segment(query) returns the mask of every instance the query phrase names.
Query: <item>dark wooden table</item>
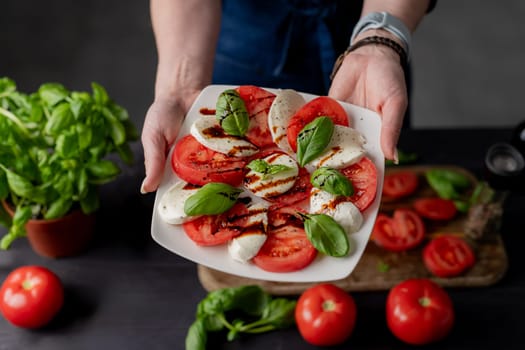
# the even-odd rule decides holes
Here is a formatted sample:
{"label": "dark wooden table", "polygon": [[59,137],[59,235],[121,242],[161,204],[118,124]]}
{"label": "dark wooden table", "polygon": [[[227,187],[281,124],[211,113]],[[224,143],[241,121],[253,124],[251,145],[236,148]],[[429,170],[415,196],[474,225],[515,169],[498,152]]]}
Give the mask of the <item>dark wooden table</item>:
{"label": "dark wooden table", "polygon": [[[60,276],[66,288],[65,305],[56,318],[43,329],[31,331],[15,328],[0,318],[0,350],[25,349],[96,349],[184,349],[184,341],[188,327],[194,320],[196,305],[206,294],[198,279],[195,264],[169,252],[155,243],[149,234],[154,195],[140,195],[139,187],[143,177],[141,146],[136,144],[137,161],[135,167],[126,169],[118,180],[102,188],[103,204],[98,216],[96,237],[88,252],[77,257],[54,260],[36,256],[24,239],[16,241],[9,251],[0,252],[0,280],[4,279],[11,270],[21,265],[38,264],[50,268]],[[509,258],[509,268],[503,279],[495,285],[487,287],[449,289],[456,311],[457,321],[452,333],[442,342],[425,347],[429,349],[525,349],[525,269],[523,262],[525,239],[523,216],[525,212],[525,196],[514,192],[507,200],[501,232]],[[420,157],[419,164],[455,164],[466,168],[483,177],[483,159],[486,151],[492,143],[510,140],[510,129],[481,130],[430,130],[408,131],[403,134],[400,143],[401,150],[417,152]],[[353,292],[358,308],[358,321],[353,335],[348,342],[336,349],[404,349],[409,348],[390,334],[385,322],[384,309],[387,292]],[[244,337],[232,343],[219,342],[210,349],[315,349],[303,341],[294,328],[260,335]]]}

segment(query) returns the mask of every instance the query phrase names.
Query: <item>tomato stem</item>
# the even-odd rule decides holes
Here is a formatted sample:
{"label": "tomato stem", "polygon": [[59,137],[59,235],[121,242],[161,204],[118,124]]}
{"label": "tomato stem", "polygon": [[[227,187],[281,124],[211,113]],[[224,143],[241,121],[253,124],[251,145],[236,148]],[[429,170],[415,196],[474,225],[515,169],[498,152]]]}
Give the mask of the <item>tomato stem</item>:
{"label": "tomato stem", "polygon": [[419,304],[424,307],[426,307],[430,306],[431,302],[430,298],[426,297],[422,297],[418,299]]}
{"label": "tomato stem", "polygon": [[22,283],[22,288],[25,290],[31,290],[33,285],[31,281],[29,280],[24,280]]}
{"label": "tomato stem", "polygon": [[331,311],[335,310],[335,302],[332,300],[324,300],[322,306],[323,311]]}

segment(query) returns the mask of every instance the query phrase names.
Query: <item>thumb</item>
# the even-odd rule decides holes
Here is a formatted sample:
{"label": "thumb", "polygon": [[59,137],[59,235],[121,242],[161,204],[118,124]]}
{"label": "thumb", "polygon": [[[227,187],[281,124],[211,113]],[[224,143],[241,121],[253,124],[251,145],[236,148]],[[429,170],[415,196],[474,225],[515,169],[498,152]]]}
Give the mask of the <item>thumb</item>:
{"label": "thumb", "polygon": [[407,108],[407,103],[405,99],[390,99],[383,105],[382,112],[381,138],[380,142],[383,153],[386,159],[397,161],[397,154],[396,150],[397,144],[400,134],[404,116]]}
{"label": "thumb", "polygon": [[144,152],[144,162],[146,175],[141,186],[140,190],[143,194],[154,191],[158,188],[163,176],[164,167],[166,160],[167,148],[168,146],[164,138],[160,134],[156,137],[143,137],[142,141]]}

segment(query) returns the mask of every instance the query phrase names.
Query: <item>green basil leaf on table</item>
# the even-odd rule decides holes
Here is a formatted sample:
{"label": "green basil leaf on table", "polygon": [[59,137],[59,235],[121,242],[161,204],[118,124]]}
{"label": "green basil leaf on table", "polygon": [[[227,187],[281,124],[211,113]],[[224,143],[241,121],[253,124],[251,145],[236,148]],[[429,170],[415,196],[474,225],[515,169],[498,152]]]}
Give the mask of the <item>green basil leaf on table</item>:
{"label": "green basil leaf on table", "polygon": [[216,105],[216,118],[220,125],[227,134],[235,136],[244,136],[248,130],[249,124],[249,116],[244,102],[236,90],[230,89],[221,93],[218,98]]}
{"label": "green basil leaf on table", "polygon": [[335,257],[342,257],[348,254],[350,248],[350,244],[345,230],[331,217],[325,214],[309,214],[297,213],[303,218],[305,231],[308,238],[314,247],[319,251],[327,255]]}
{"label": "green basil leaf on table", "polygon": [[298,135],[297,138],[297,160],[300,166],[304,166],[305,165],[323,153],[330,141],[333,133],[334,127],[333,121],[327,117],[322,116],[315,119],[304,127]]}
{"label": "green basil leaf on table", "polygon": [[339,195],[350,196],[354,194],[354,189],[352,184],[347,177],[337,170],[327,167],[320,167],[313,172],[311,176],[311,182],[313,186],[320,189],[335,195]]}
{"label": "green basil leaf on table", "polygon": [[292,169],[291,167],[283,164],[270,164],[266,161],[262,159],[255,159],[250,162],[246,167],[256,172],[265,175],[272,175]]}
{"label": "green basil leaf on table", "polygon": [[461,191],[462,191],[470,186],[470,180],[464,175],[454,170],[442,169],[432,169],[425,172],[425,176],[429,184],[437,193],[441,198],[448,199],[457,199],[461,197]]}
{"label": "green basil leaf on table", "polygon": [[233,207],[239,195],[242,191],[241,189],[222,183],[208,183],[202,187],[194,194],[187,199],[184,205],[184,212],[188,215],[192,216],[197,215],[214,215],[221,214]]}
{"label": "green basil leaf on table", "polygon": [[[231,341],[237,338],[239,334],[244,333],[256,334],[288,327],[295,323],[294,314],[296,301],[283,298],[273,298],[258,285],[247,285],[238,287],[225,288],[210,292],[197,306],[196,319],[189,328],[186,338],[186,349],[205,349],[209,333],[227,329],[227,340]],[[234,316],[233,320],[228,320]]]}

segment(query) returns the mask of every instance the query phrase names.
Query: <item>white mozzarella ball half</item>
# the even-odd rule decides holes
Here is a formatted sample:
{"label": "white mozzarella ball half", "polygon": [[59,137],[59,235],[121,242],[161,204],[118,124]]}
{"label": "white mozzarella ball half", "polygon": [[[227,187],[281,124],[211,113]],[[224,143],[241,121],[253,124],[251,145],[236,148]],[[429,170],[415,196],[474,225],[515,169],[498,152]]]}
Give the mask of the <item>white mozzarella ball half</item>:
{"label": "white mozzarella ball half", "polygon": [[230,156],[243,157],[250,156],[258,152],[258,148],[248,141],[240,137],[230,135],[226,134],[213,116],[202,116],[195,120],[195,122],[191,125],[190,132],[201,144],[210,149]]}

